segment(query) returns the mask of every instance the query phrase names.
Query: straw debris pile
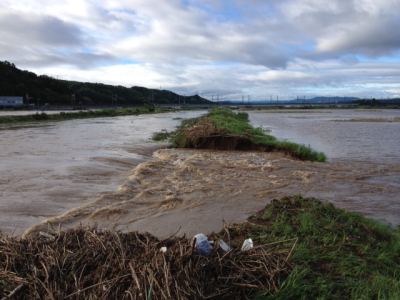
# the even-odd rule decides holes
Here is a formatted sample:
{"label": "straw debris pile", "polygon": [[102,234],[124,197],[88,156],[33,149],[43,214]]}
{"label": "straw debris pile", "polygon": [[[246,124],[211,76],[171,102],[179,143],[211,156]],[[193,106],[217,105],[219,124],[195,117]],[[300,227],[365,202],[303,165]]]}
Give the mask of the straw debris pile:
{"label": "straw debris pile", "polygon": [[[164,240],[160,240],[148,233],[142,234],[136,232],[122,233],[118,232],[98,231],[94,228],[80,228],[71,230],[54,232],[50,235],[45,233],[24,239],[11,238],[0,234],[0,299],[206,299],[247,299],[262,291],[272,294],[277,291],[280,284],[288,275],[292,268],[288,261],[291,249],[272,250],[262,245],[246,251],[240,251],[239,240],[231,239],[227,228],[219,234],[214,234],[212,238],[217,239],[208,257],[197,256],[194,252],[192,240],[185,237],[172,237]],[[219,238],[225,233],[229,234],[229,239],[232,249],[227,252],[218,247]],[[166,247],[166,252],[161,251],[161,247]],[[243,242],[243,237],[236,236]]]}

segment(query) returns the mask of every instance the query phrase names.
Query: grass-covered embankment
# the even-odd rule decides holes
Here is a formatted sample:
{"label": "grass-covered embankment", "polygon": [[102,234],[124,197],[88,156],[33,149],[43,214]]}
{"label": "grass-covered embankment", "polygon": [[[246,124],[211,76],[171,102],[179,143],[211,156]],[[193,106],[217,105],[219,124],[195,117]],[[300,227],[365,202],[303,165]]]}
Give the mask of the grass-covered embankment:
{"label": "grass-covered embankment", "polygon": [[[228,150],[252,150],[272,152],[272,151],[283,152],[296,158],[303,160],[325,162],[326,160],[324,153],[315,151],[308,146],[291,142],[283,141],[278,140],[276,137],[266,134],[262,128],[255,128],[250,125],[247,113],[243,112],[236,113],[226,108],[214,108],[206,115],[199,118],[183,121],[177,131],[172,135],[171,140],[174,145],[179,148],[192,148],[205,149]],[[155,135],[156,138],[166,137],[164,133],[164,136]]]}
{"label": "grass-covered embankment", "polygon": [[253,238],[262,237],[260,243],[279,241],[286,238],[299,238],[291,257],[291,262],[294,268],[290,275],[281,285],[278,293],[272,297],[265,296],[256,299],[394,299],[400,299],[400,232],[359,214],[337,208],[329,203],[323,203],[318,200],[297,196],[275,200],[264,210],[252,216],[249,221]]}
{"label": "grass-covered embankment", "polygon": [[151,113],[157,113],[169,111],[168,109],[159,107],[155,108],[148,106],[143,106],[143,107],[131,109],[124,108],[118,109],[89,110],[85,111],[73,112],[61,112],[57,114],[47,114],[44,112],[38,113],[40,112],[24,115],[0,116],[0,126],[16,125],[20,125],[28,123],[34,123],[50,121],[59,121],[77,119],[91,118],[104,117],[110,117],[131,115],[135,115]]}
{"label": "grass-covered embankment", "polygon": [[395,122],[400,122],[400,117],[395,117],[393,118],[360,118],[344,120],[335,120],[335,122],[361,122],[378,123],[385,123],[390,122],[388,123]]}
{"label": "grass-covered embankment", "polygon": [[[48,233],[21,240],[0,235],[0,299],[10,294],[18,285],[23,292],[11,299],[221,299],[387,299],[398,300],[400,293],[400,239],[398,231],[357,214],[337,208],[331,204],[314,199],[295,196],[273,201],[262,210],[250,217],[246,223],[226,227],[221,232],[208,236],[216,242],[208,257],[200,257],[193,252],[191,237],[176,237],[160,240],[150,234],[103,232],[92,229],[79,229],[62,232],[50,228]],[[247,251],[239,251],[242,244],[246,238],[252,238],[255,247]],[[217,246],[220,238],[231,246],[231,251],[225,252]],[[161,247],[166,247],[166,252],[160,251]]]}

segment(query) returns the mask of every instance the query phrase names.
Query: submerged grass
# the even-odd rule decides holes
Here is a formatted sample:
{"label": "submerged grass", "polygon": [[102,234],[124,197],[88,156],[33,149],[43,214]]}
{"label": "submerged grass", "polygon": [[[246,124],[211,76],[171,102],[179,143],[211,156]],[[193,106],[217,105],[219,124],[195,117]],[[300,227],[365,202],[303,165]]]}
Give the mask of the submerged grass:
{"label": "submerged grass", "polygon": [[261,127],[255,128],[249,124],[248,114],[244,112],[236,113],[226,108],[214,108],[206,115],[199,118],[188,120],[184,120],[171,139],[172,143],[179,148],[203,148],[233,150],[250,150],[273,151],[283,152],[299,159],[322,162],[326,162],[326,157],[324,153],[315,151],[308,146],[291,142],[284,141],[280,141],[275,137],[266,133]]}
{"label": "submerged grass", "polygon": [[335,122],[400,122],[400,117],[395,117],[393,118],[360,118],[345,120],[335,120]]}
{"label": "submerged grass", "polygon": [[[191,238],[176,237],[160,240],[149,234],[110,232],[102,232],[93,228],[69,230],[65,232],[51,230],[47,233],[25,239],[10,238],[0,234],[0,298],[11,295],[16,287],[20,288],[19,294],[12,299],[216,299],[389,299],[398,300],[400,295],[400,240],[399,231],[355,213],[336,208],[334,205],[298,195],[273,201],[262,210],[249,217],[246,223],[227,227],[208,237],[216,241],[209,257],[196,256]],[[252,237],[254,248],[247,251],[239,251],[243,241]],[[233,249],[226,253],[217,246],[221,238]],[[167,252],[160,251],[161,247],[167,247]]]}

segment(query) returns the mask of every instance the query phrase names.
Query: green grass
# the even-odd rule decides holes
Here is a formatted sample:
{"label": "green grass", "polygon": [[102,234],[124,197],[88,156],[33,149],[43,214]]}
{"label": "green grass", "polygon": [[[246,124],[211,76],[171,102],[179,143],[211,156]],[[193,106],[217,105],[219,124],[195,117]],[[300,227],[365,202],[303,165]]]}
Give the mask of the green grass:
{"label": "green grass", "polygon": [[244,112],[236,113],[226,108],[214,108],[205,116],[196,119],[184,120],[172,136],[171,140],[175,147],[182,148],[187,147],[188,143],[188,139],[185,130],[191,127],[203,124],[228,131],[227,136],[234,136],[246,138],[253,143],[270,146],[275,151],[284,152],[302,160],[306,160],[322,162],[326,162],[326,157],[324,153],[315,151],[308,146],[291,142],[284,141],[280,141],[275,137],[266,133],[261,127],[255,128],[250,125],[249,122],[248,114]]}
{"label": "green grass", "polygon": [[335,120],[335,122],[400,122],[400,117],[395,117],[393,118],[360,118],[345,120]]}
{"label": "green grass", "polygon": [[167,139],[171,136],[171,133],[169,132],[155,132],[157,133],[153,133],[152,140],[157,141],[163,141]]}
{"label": "green grass", "polygon": [[300,196],[295,196],[273,201],[265,210],[253,216],[250,220],[253,224],[251,238],[261,244],[295,238],[299,238],[291,257],[291,262],[294,266],[294,271],[279,285],[279,291],[271,296],[269,291],[260,292],[256,299],[394,299],[400,299],[400,238],[399,231],[355,213],[336,208],[333,204],[323,203],[316,199],[304,198]]}

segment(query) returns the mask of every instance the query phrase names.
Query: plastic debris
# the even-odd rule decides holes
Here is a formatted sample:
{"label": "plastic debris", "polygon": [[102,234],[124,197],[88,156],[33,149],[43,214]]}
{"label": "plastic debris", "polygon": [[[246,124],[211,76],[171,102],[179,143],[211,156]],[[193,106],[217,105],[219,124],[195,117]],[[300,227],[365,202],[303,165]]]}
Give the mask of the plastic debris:
{"label": "plastic debris", "polygon": [[254,247],[253,242],[251,238],[247,239],[246,239],[243,244],[241,248],[241,251],[246,251]]}
{"label": "plastic debris", "polygon": [[219,244],[220,248],[226,252],[230,250],[231,249],[229,245],[224,242],[223,240],[219,240]]}
{"label": "plastic debris", "polygon": [[40,235],[45,237],[53,241],[55,240],[55,237],[52,235],[42,231],[40,231],[39,234]]}
{"label": "plastic debris", "polygon": [[160,250],[161,252],[165,253],[167,251],[167,247],[161,247]]}
{"label": "plastic debris", "polygon": [[198,255],[207,257],[210,254],[212,247],[211,243],[205,235],[201,233],[197,234],[196,234],[193,239],[193,243],[195,243],[194,248],[195,251]]}

